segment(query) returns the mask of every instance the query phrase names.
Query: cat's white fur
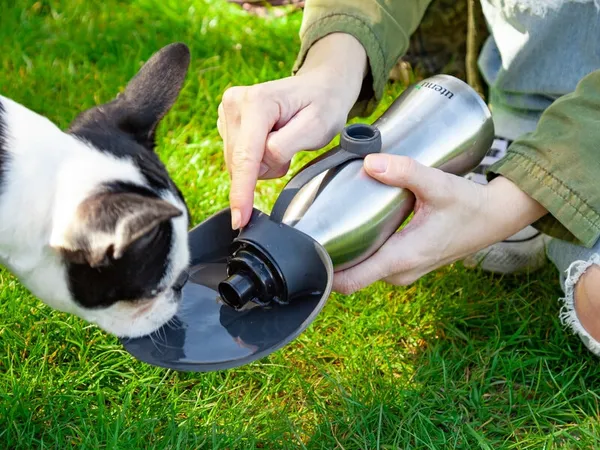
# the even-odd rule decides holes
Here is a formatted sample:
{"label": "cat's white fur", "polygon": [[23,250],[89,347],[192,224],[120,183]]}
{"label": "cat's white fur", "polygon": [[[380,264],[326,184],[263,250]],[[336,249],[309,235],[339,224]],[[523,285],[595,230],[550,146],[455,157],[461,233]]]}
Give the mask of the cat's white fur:
{"label": "cat's white fur", "polygon": [[[73,299],[68,288],[66,269],[58,252],[52,247],[59,246],[78,205],[97,187],[104,182],[119,180],[145,185],[144,179],[137,167],[126,158],[118,158],[94,148],[90,144],[62,131],[48,119],[1,95],[0,100],[5,111],[3,118],[5,125],[5,149],[8,158],[1,178],[0,203],[0,262],[19,278],[23,285],[45,303],[53,308],[76,315],[117,336],[124,337],[137,337],[151,333],[172,318],[178,308],[170,289],[153,300],[138,303],[118,302],[107,308],[93,310],[81,307]],[[185,205],[170,192],[163,192],[162,198],[179,208],[184,214],[173,219],[173,239],[168,272],[163,281],[169,286],[188,263],[187,228],[188,219]]]}

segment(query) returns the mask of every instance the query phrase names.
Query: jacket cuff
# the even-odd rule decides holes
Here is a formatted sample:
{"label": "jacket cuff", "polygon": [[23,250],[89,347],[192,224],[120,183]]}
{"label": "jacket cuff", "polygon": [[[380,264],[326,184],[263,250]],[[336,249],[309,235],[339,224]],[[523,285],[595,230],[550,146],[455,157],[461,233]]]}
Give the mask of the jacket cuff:
{"label": "jacket cuff", "polygon": [[[391,67],[395,64],[396,59],[386,58],[383,46],[369,23],[363,17],[342,12],[330,12],[305,25],[301,33],[301,47],[291,72],[295,75],[301,67],[311,46],[320,39],[331,33],[341,32],[352,35],[362,44],[366,52],[369,69],[357,100],[350,112],[350,117],[357,116],[367,116],[371,114],[381,100]],[[409,43],[406,35],[404,41],[394,43],[398,49],[405,49]]]}
{"label": "jacket cuff", "polygon": [[501,175],[513,182],[523,191],[543,206],[549,213],[531,225],[549,236],[563,240],[580,244],[586,247],[591,248],[600,236],[600,216],[588,205],[584,199],[552,174],[544,165],[543,161],[536,158],[519,144],[515,142],[510,148],[506,156],[489,168],[487,177],[490,181],[497,176]]}

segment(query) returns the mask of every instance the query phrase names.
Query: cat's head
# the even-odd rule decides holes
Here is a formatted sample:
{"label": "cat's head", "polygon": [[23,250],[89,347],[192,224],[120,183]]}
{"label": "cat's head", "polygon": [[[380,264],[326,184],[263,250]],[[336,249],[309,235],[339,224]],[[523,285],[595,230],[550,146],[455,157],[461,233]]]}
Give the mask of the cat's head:
{"label": "cat's head", "polygon": [[155,132],[158,124],[177,99],[189,66],[190,54],[186,45],[177,43],[167,46],[152,56],[115,100],[80,113],[66,133],[104,158],[97,168],[98,175],[92,169],[88,176],[99,180],[71,209],[57,207],[50,244],[62,260],[67,285],[74,304],[67,308],[84,319],[119,337],[135,337],[151,333],[171,319],[176,312],[189,259],[188,240],[189,213],[184,198],[155,152]]}

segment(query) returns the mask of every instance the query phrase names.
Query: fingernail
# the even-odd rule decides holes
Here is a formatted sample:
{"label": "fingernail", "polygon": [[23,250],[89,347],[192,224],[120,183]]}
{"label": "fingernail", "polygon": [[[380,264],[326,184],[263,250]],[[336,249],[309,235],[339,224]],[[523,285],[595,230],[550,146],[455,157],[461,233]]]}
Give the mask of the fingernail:
{"label": "fingernail", "polygon": [[269,166],[261,162],[258,176],[261,177],[266,174],[269,170]]}
{"label": "fingernail", "polygon": [[232,209],[231,214],[232,222],[232,226],[233,230],[236,230],[240,228],[241,222],[241,212],[237,209]]}
{"label": "fingernail", "polygon": [[369,155],[365,160],[365,164],[369,171],[377,173],[383,173],[387,170],[388,162],[388,158],[384,155]]}

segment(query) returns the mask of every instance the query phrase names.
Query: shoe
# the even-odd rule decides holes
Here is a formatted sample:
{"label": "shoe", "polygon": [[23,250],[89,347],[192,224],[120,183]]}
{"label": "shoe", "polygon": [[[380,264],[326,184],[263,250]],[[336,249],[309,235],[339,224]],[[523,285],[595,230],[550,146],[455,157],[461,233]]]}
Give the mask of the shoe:
{"label": "shoe", "polygon": [[[503,274],[511,274],[529,272],[533,272],[543,267],[546,263],[546,245],[550,238],[531,226],[527,227],[503,241],[492,245],[469,256],[462,261],[467,268],[474,268],[478,267],[487,272]],[[472,173],[467,174],[465,178],[481,184],[487,184],[486,173],[490,166],[505,156],[506,152],[512,141],[496,137],[490,150],[481,163]]]}

